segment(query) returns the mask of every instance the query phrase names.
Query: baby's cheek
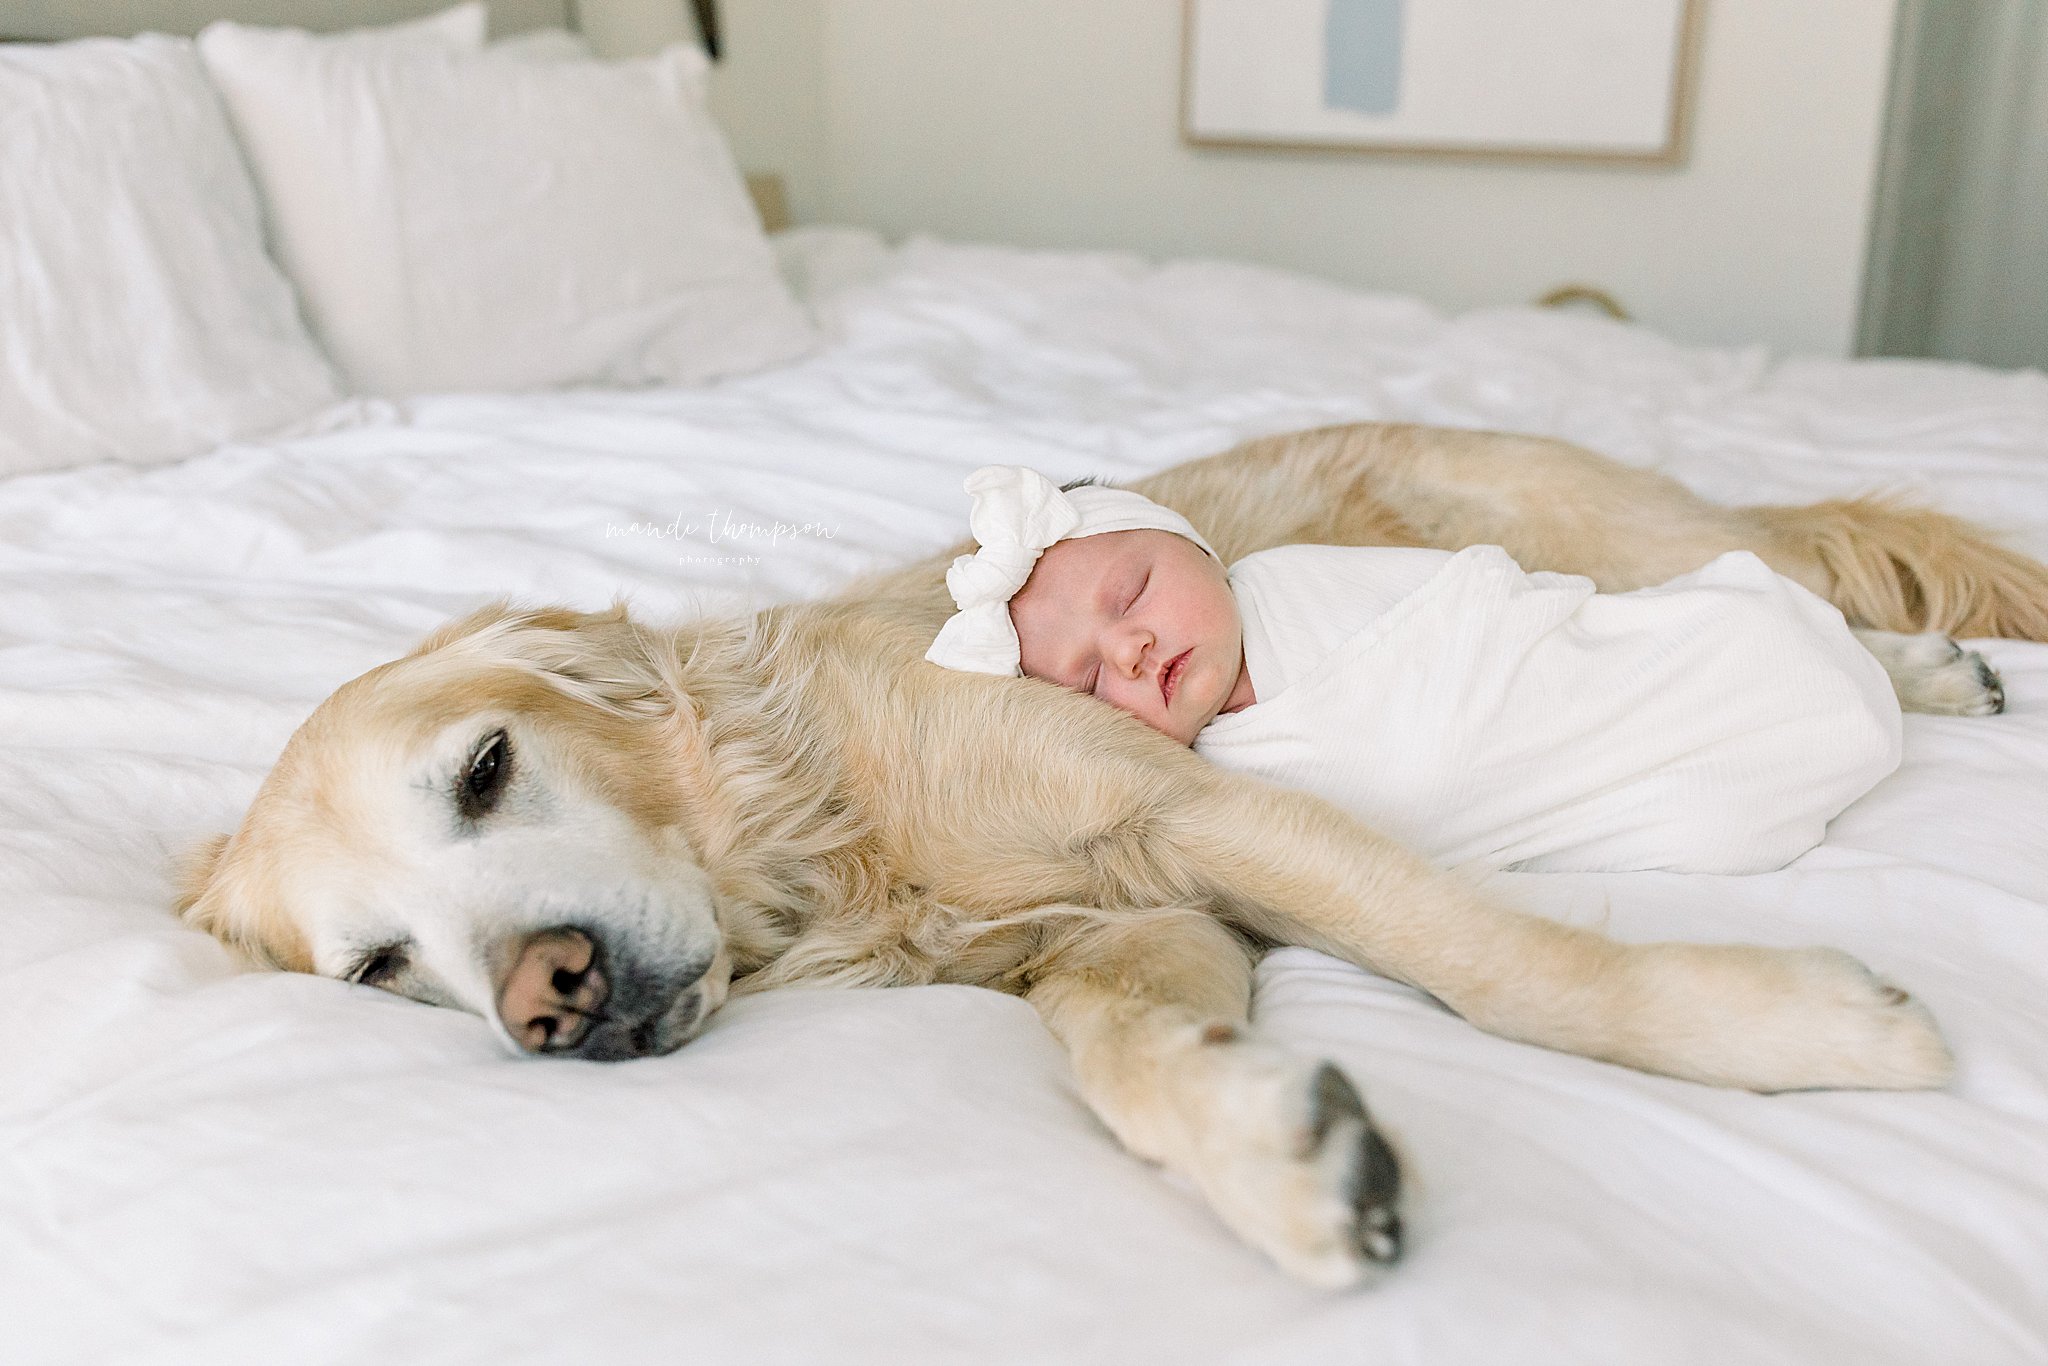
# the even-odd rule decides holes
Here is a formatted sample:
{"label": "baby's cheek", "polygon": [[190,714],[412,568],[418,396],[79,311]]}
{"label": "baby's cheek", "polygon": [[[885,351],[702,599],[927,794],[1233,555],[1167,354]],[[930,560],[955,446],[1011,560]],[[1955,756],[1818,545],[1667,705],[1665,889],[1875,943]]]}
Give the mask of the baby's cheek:
{"label": "baby's cheek", "polygon": [[1113,705],[1137,717],[1155,729],[1167,729],[1162,705],[1156,694],[1145,681],[1140,680],[1108,699]]}

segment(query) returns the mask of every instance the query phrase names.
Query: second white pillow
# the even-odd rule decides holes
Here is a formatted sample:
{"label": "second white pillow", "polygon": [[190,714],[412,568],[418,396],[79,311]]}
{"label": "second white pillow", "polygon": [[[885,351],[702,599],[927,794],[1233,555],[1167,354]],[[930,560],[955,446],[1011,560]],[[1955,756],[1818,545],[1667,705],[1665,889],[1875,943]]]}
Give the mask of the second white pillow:
{"label": "second white pillow", "polygon": [[297,285],[314,329],[357,392],[386,394],[591,384],[689,384],[778,363],[809,348],[814,333],[784,285],[723,139],[704,106],[705,58],[685,46],[639,62],[535,61],[513,53],[457,51],[417,44],[360,42],[220,23],[200,35],[200,50],[232,116],[265,197],[276,252]]}

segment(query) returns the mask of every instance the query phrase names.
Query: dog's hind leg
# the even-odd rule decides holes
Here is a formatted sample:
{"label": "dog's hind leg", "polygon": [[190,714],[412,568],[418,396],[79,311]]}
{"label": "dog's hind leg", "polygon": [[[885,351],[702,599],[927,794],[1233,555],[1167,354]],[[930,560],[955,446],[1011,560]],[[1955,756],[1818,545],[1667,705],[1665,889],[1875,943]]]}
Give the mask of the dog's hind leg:
{"label": "dog's hind leg", "polygon": [[1711,503],[1664,475],[1621,464],[1565,442],[1545,438],[1388,424],[1355,424],[1254,440],[1223,454],[1163,472],[1134,486],[1189,516],[1229,561],[1272,545],[1301,542],[1338,544],[1503,545],[1525,568],[1585,574],[1609,592],[1659,584],[1732,550],[1748,550],[1841,608],[1853,624],[1903,632],[1926,631],[2048,640],[2048,566],[1998,545],[1983,531],[1945,514],[1874,499],[1841,500],[1802,507],[1727,508]]}
{"label": "dog's hind leg", "polygon": [[1399,1165],[1350,1082],[1330,1063],[1299,1055],[1259,1039],[1247,1026],[1252,961],[1247,944],[1204,912],[1167,910],[1096,921],[1077,909],[1074,929],[1057,934],[1052,949],[1020,972],[1025,995],[1069,1051],[1083,1095],[1128,1149],[1192,1180],[1224,1222],[1296,1277],[1323,1287],[1351,1286],[1400,1254]]}
{"label": "dog's hind leg", "polygon": [[1170,871],[1206,889],[1227,916],[1261,937],[1323,949],[1421,988],[1481,1028],[1506,1037],[1691,1080],[1763,1091],[1816,1088],[1914,1089],[1942,1085],[1951,1072],[1950,1056],[1927,1010],[1845,954],[1827,949],[1775,949],[1741,945],[1631,944],[1494,905],[1468,886],[1312,797],[1214,770],[1197,791],[1187,791],[1150,834],[1153,849],[1170,848],[1180,866]]}
{"label": "dog's hind leg", "polygon": [[1976,651],[1965,650],[1947,635],[1937,633],[1909,634],[1859,628],[1852,632],[1885,668],[1903,710],[1930,714],[1964,716],[1994,715],[2003,711],[2005,702],[2002,680],[1986,659]]}
{"label": "dog's hind leg", "polygon": [[1942,1085],[1952,1064],[1928,1011],[1839,951],[1679,944],[1631,944],[1496,905],[1473,888],[1314,796],[1218,768],[1111,708],[1049,686],[987,687],[987,680],[960,680],[925,696],[926,735],[963,733],[968,722],[1004,733],[1006,743],[972,751],[928,742],[896,765],[942,794],[977,793],[973,803],[949,795],[951,820],[908,825],[888,837],[902,847],[902,873],[940,901],[986,918],[1052,902],[1108,907],[1120,913],[1154,907],[1203,906],[1252,936],[1321,949],[1420,988],[1478,1026],[1506,1037],[1691,1080],[1763,1091],[1830,1087],[1908,1089]]}

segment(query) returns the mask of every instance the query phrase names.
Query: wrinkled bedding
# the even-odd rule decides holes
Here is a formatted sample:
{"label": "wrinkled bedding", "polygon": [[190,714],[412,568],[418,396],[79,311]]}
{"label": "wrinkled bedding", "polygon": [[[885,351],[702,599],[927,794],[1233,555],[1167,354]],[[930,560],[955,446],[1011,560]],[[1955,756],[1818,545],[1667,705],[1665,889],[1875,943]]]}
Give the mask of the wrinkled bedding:
{"label": "wrinkled bedding", "polygon": [[1498,896],[1624,937],[1839,944],[1915,990],[1941,1018],[1961,1063],[1946,1093],[1752,1096],[1647,1076],[1484,1036],[1410,990],[1301,949],[1274,953],[1258,972],[1258,1027],[1345,1064],[1409,1159],[1411,1254],[1382,1286],[1339,1296],[1298,1288],[1228,1236],[1191,1194],[1120,1151],[1082,1105],[1062,1056],[1024,1003],[980,990],[790,991],[739,1001],[676,1055],[619,1066],[506,1058],[475,1019],[314,977],[250,973],[167,911],[176,851],[233,823],[291,730],[332,687],[494,595],[598,607],[620,592],[648,619],[761,606],[944,546],[964,525],[963,474],[991,461],[1130,477],[1267,432],[1371,417],[1556,433],[1730,501],[1796,501],[1884,487],[1914,492],[2048,557],[2048,377],[1933,365],[1776,359],[1758,350],[1691,350],[1603,320],[1511,309],[1446,318],[1420,304],[1236,265],[1000,250],[813,230],[783,240],[783,260],[830,342],[799,364],[697,391],[446,397],[341,407],[300,433],[151,470],[108,465],[0,482],[0,987],[12,1010],[0,1071],[0,1356],[11,1362],[1612,1362],[2038,1363],[2048,1358],[2048,646],[1987,641],[2012,709],[1990,720],[1907,717],[1904,763],[1787,870],[1763,875],[1498,875]]}

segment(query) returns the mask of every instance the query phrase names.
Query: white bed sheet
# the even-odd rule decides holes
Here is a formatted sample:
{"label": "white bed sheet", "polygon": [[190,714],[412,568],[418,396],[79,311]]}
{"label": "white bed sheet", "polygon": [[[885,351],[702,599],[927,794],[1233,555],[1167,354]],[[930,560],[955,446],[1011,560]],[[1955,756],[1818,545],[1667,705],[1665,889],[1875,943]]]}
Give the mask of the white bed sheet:
{"label": "white bed sheet", "polygon": [[1750,1096],[1687,1085],[1485,1037],[1407,990],[1303,950],[1274,954],[1259,971],[1259,1027],[1344,1062],[1408,1154],[1410,1256],[1378,1289],[1333,1297],[1294,1286],[1224,1232],[1193,1197],[1118,1150],[1081,1105],[1061,1054],[1020,1001],[963,988],[773,994],[735,1004],[675,1056],[617,1066],[504,1058],[477,1020],[319,978],[239,973],[223,950],[168,915],[170,854],[235,820],[292,727],[338,682],[398,652],[448,615],[499,593],[594,606],[623,590],[650,619],[798,596],[950,542],[965,521],[959,478],[988,461],[1130,477],[1262,432],[1373,417],[1557,433],[1752,503],[1912,487],[2048,556],[2048,378],[1940,366],[1802,361],[1681,348],[1608,322],[1510,309],[1445,319],[1419,304],[1234,265],[995,250],[815,231],[782,248],[833,342],[802,364],[696,392],[427,398],[322,436],[226,449],[168,469],[95,468],[0,483],[0,980],[13,1017],[0,1048],[0,1355],[11,1361],[1710,1362],[2043,1362],[2048,1340],[2048,647],[1990,642],[2012,709],[1994,720],[1908,719],[1906,763],[1788,871],[1739,879],[1665,875],[1504,877],[1503,896],[1625,936],[1843,945],[1928,1000],[1958,1049],[1960,1077],[1944,1094]]}

